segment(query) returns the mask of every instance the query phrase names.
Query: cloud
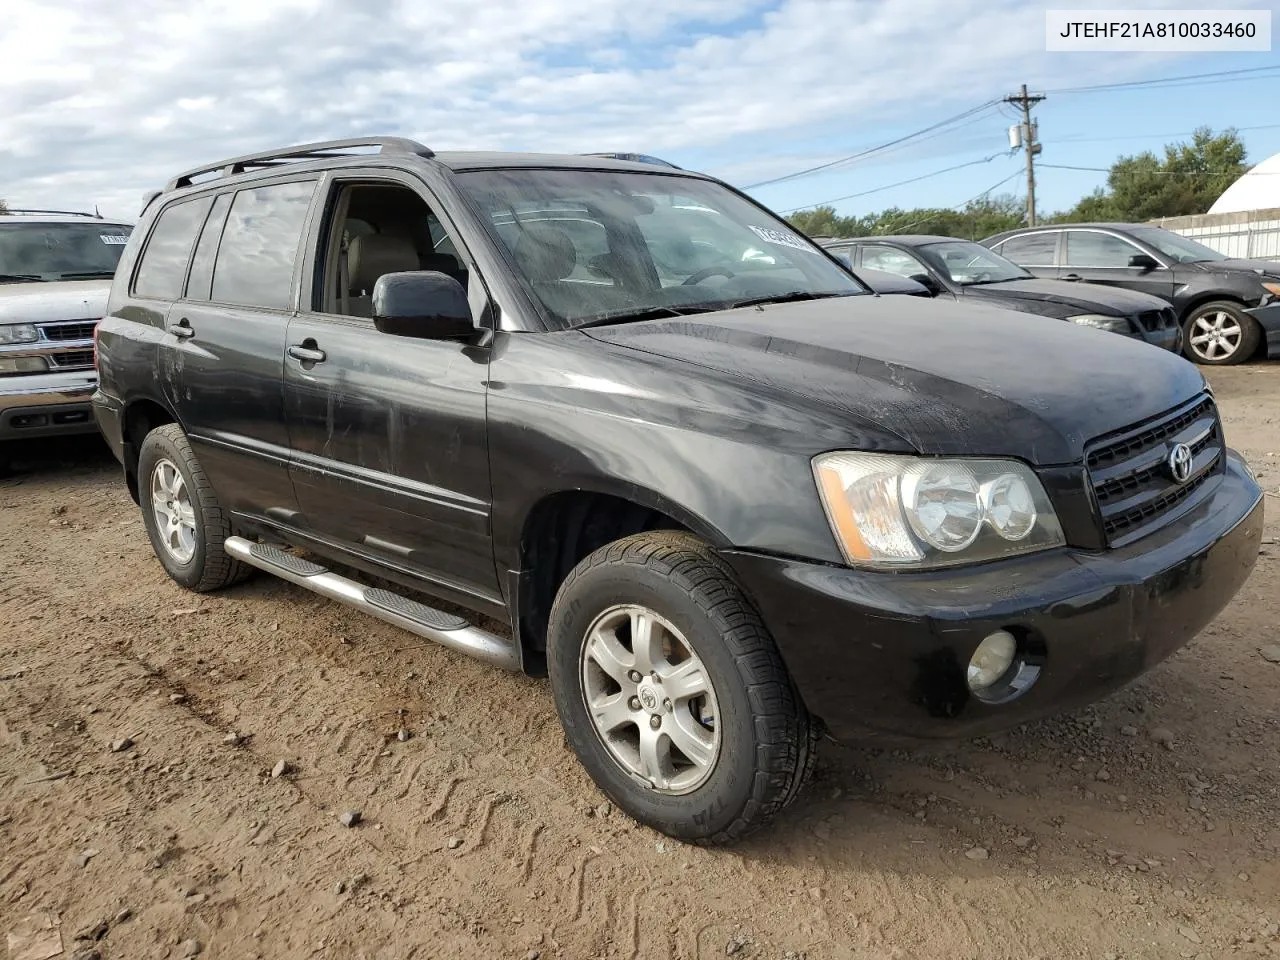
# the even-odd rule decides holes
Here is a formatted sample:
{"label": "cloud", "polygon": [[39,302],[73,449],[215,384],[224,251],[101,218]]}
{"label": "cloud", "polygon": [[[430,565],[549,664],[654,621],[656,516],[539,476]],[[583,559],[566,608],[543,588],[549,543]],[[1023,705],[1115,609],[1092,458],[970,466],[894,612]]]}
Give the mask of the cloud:
{"label": "cloud", "polygon": [[[135,215],[142,195],[186,167],[267,147],[376,132],[415,136],[437,149],[632,150],[658,154],[747,181],[850,148],[889,125],[912,129],[1002,93],[1024,79],[1041,83],[1078,78],[1081,60],[1044,53],[1044,11],[1018,0],[494,0],[397,0],[359,5],[337,0],[116,0],[7,0],[4,13],[5,65],[0,80],[0,194],[16,206],[91,207],[119,216]],[[1136,70],[1133,57],[1090,60],[1090,79]]]}

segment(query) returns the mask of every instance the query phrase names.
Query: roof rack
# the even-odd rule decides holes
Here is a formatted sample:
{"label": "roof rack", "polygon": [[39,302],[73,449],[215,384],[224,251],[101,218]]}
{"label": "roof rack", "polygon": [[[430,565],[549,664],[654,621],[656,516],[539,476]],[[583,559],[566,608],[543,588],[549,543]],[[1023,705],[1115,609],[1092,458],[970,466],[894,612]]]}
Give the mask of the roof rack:
{"label": "roof rack", "polygon": [[81,211],[50,210],[44,209],[19,208],[8,208],[6,214],[17,215],[55,215],[80,216],[92,219],[103,219],[99,213],[89,213]]}
{"label": "roof rack", "polygon": [[592,157],[630,161],[663,166],[674,169],[682,169],[668,161],[650,155],[626,152],[601,152],[599,153],[587,153],[582,155]]}
{"label": "roof rack", "polygon": [[225,177],[237,175],[249,169],[273,167],[291,161],[321,160],[344,155],[353,148],[379,146],[379,154],[413,155],[426,158],[434,157],[434,152],[424,145],[411,139],[396,137],[363,137],[319,142],[266,151],[233,158],[185,171],[168,182],[164,188],[165,192],[193,185],[194,179],[209,174]]}

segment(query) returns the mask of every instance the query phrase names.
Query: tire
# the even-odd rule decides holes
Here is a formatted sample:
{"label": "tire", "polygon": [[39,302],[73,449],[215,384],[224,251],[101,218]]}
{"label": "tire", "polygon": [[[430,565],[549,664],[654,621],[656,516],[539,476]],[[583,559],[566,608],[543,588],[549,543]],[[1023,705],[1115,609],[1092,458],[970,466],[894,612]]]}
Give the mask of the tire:
{"label": "tire", "polygon": [[[254,569],[227,555],[223,545],[232,532],[230,523],[180,426],[168,424],[151,431],[141,445],[138,466],[138,492],[145,525],[155,553],[168,575],[177,583],[196,592],[213,591],[244,580]],[[162,518],[157,514],[154,487],[158,480],[164,486],[183,491],[174,502],[185,509],[162,507],[160,512],[182,517],[181,523],[161,528]]]}
{"label": "tire", "polygon": [[[685,533],[658,531],[627,537],[601,548],[580,562],[561,585],[551,611],[548,633],[548,669],[557,707],[569,744],[595,782],[617,806],[642,823],[679,840],[710,844],[732,841],[765,824],[794,799],[813,771],[820,726],[808,713],[763,622],[723,562],[705,543]],[[670,647],[655,671],[667,684],[645,679],[626,688],[601,666],[593,635],[611,637],[604,645],[620,654],[613,667],[646,666],[632,637],[640,610],[663,639],[654,649]],[[659,778],[647,777],[641,746],[647,735],[666,745],[667,761]],[[709,682],[710,694],[690,701],[679,696],[680,690],[696,688],[699,673]],[[705,750],[711,755],[703,764],[688,759]],[[686,756],[677,741],[697,748]],[[594,712],[612,718],[598,726]],[[677,649],[687,649],[693,656],[680,660]],[[611,733],[604,730],[619,717],[623,718]]]}
{"label": "tire", "polygon": [[[1255,320],[1244,313],[1240,304],[1227,301],[1213,301],[1199,306],[1189,313],[1184,323],[1184,354],[1196,363],[1208,365],[1230,365],[1245,361],[1256,353],[1263,332]],[[1210,338],[1198,344],[1193,342],[1193,338]]]}

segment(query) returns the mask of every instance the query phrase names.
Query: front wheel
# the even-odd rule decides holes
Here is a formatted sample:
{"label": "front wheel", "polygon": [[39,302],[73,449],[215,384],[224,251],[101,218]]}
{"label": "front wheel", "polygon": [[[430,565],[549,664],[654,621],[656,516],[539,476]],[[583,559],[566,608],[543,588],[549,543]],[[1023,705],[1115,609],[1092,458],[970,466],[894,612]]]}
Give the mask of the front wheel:
{"label": "front wheel", "polygon": [[768,631],[722,561],[703,543],[690,535],[665,531],[635,535],[601,548],[582,561],[561,585],[551,613],[548,636],[548,664],[555,700],[570,745],[599,787],[633,818],[675,838],[706,843],[729,842],[764,824],[792,800],[812,771],[818,726],[805,710]]}
{"label": "front wheel", "polygon": [[1243,362],[1255,353],[1261,338],[1261,330],[1256,321],[1245,313],[1240,305],[1225,300],[1201,305],[1189,314],[1185,322],[1185,350],[1188,357],[1198,363],[1210,365],[1228,365]]}

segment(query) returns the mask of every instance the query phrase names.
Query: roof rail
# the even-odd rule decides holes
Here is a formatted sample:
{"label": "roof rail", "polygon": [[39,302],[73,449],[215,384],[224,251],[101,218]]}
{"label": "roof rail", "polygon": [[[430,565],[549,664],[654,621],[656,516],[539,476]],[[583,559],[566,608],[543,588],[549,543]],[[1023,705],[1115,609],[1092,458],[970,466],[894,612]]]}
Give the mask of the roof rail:
{"label": "roof rail", "polygon": [[55,215],[80,216],[92,219],[102,219],[101,215],[97,213],[90,213],[79,211],[50,210],[46,209],[17,208],[8,208],[6,212],[12,215],[21,215],[25,214],[36,215]]}
{"label": "roof rail", "polygon": [[217,174],[222,177],[238,175],[249,169],[275,166],[287,161],[319,160],[342,155],[351,148],[378,146],[380,154],[412,155],[428,158],[435,155],[431,149],[414,140],[398,137],[363,137],[311,143],[261,152],[219,161],[183,172],[168,182],[164,188],[165,192],[192,185],[195,178],[208,174]]}
{"label": "roof rail", "polygon": [[602,152],[600,153],[587,153],[582,156],[586,156],[644,163],[668,167],[674,169],[682,169],[668,161],[650,155],[626,152]]}

